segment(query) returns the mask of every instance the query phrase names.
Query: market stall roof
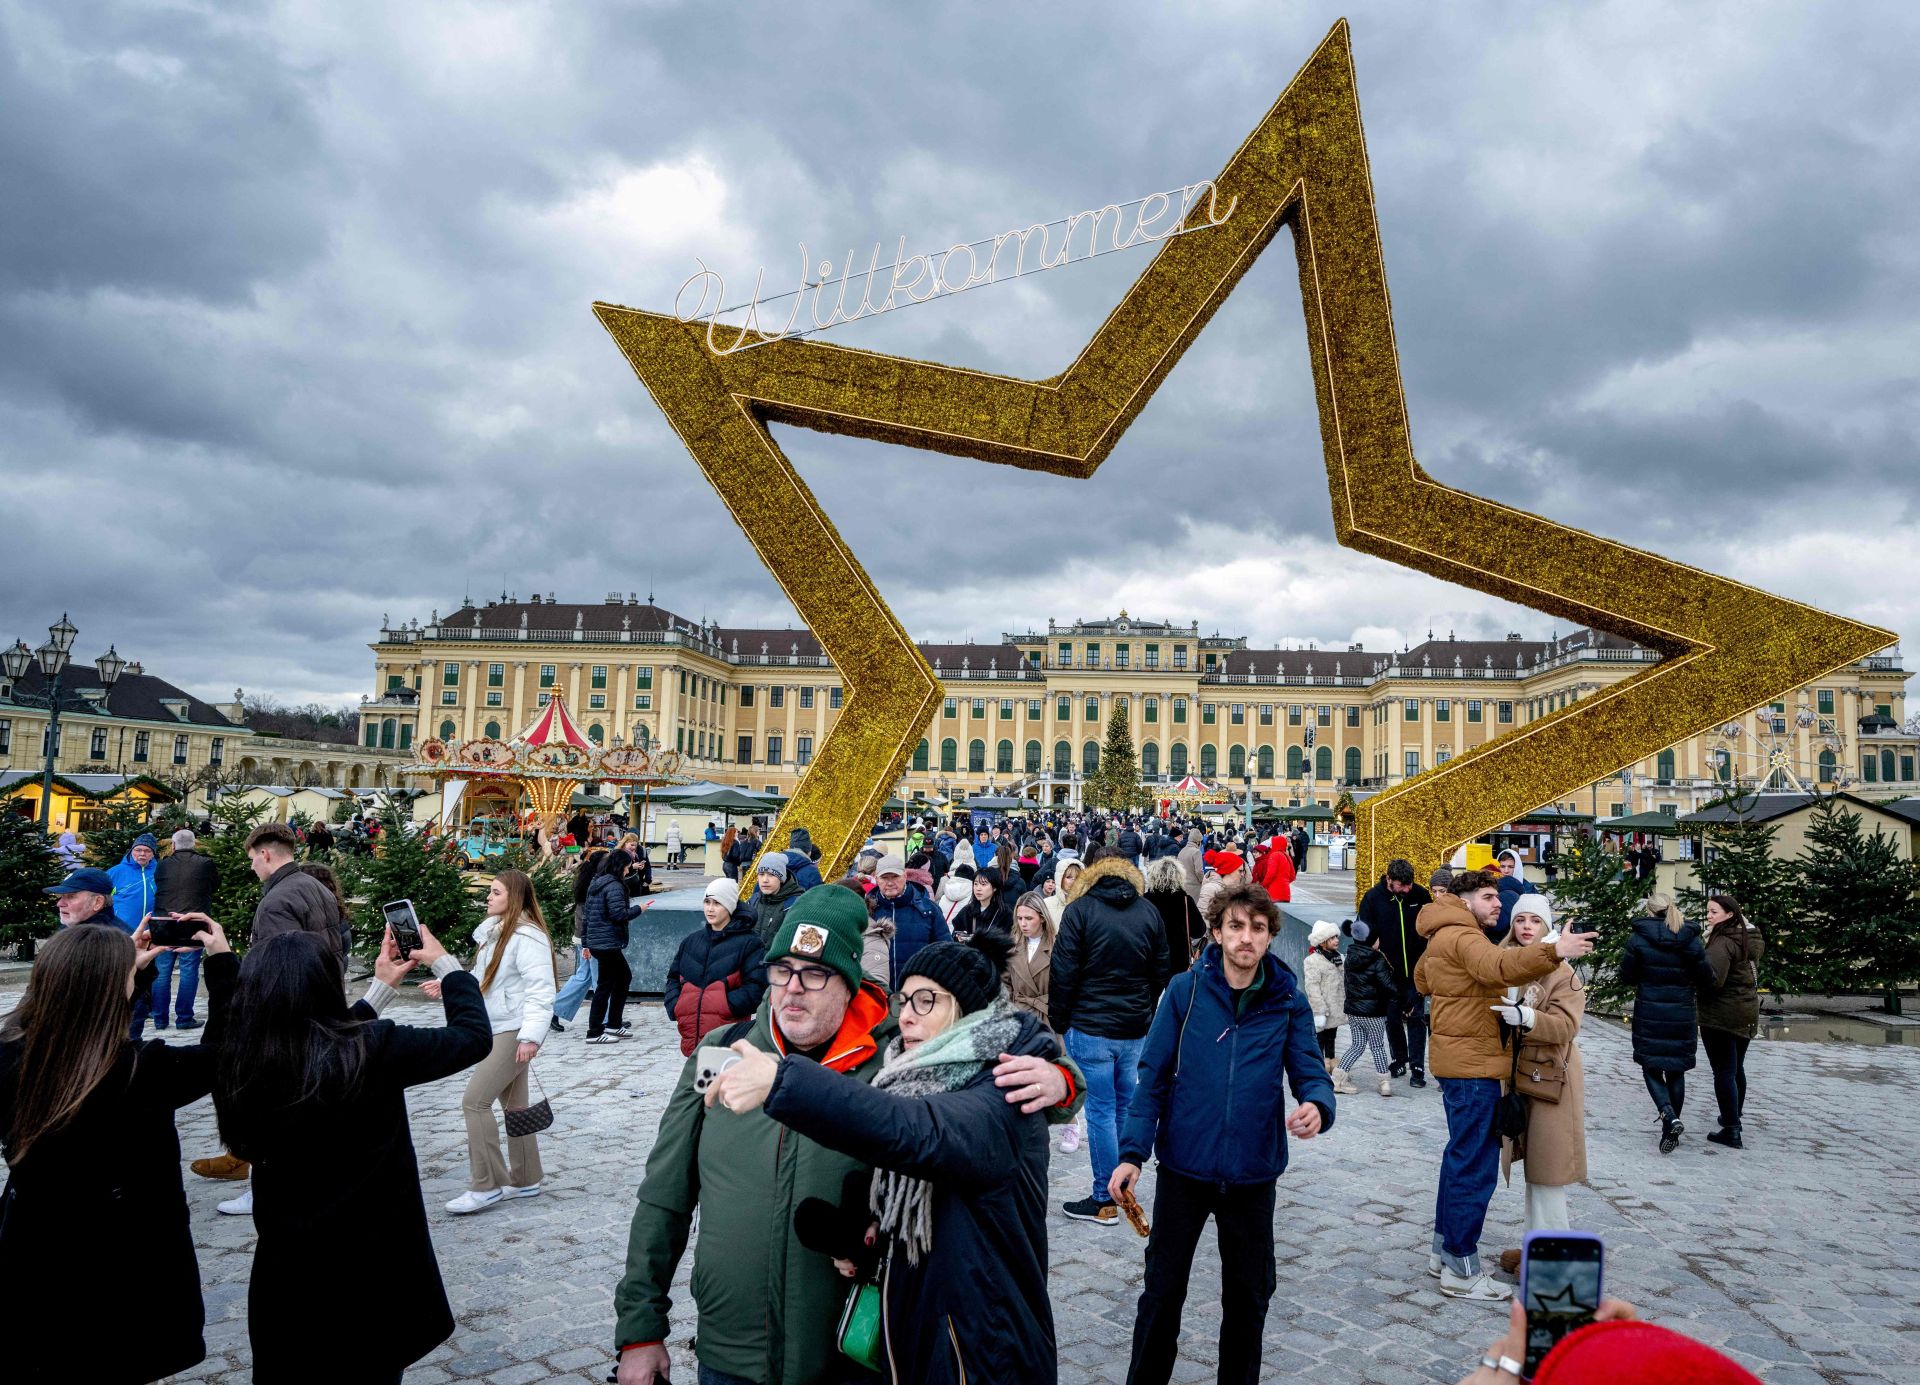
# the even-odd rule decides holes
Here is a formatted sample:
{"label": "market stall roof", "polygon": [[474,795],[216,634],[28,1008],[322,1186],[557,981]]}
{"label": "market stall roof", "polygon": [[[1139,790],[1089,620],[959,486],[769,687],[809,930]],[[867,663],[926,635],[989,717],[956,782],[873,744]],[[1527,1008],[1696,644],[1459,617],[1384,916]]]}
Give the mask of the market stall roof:
{"label": "market stall roof", "polygon": [[1586,824],[1594,822],[1594,815],[1553,807],[1543,807],[1532,812],[1515,817],[1507,826],[1530,823],[1553,824]]}
{"label": "market stall roof", "polygon": [[[179,796],[159,781],[144,775],[128,776],[100,773],[56,774],[52,777],[55,787],[71,795],[98,801],[110,798],[126,790],[139,789],[156,798],[174,801]],[[43,770],[0,770],[0,796],[12,795],[27,787],[38,787],[43,781]]]}
{"label": "market stall roof", "polygon": [[1755,793],[1727,799],[1680,818],[1679,823],[1685,826],[1709,826],[1737,822],[1767,822],[1815,805],[1821,798],[1832,798],[1872,812],[1891,815],[1904,821],[1909,820],[1896,805],[1872,802],[1849,793],[1842,792],[1827,795],[1808,793]]}
{"label": "market stall roof", "polygon": [[1656,811],[1647,811],[1634,814],[1602,820],[1595,824],[1595,829],[1602,832],[1621,833],[1648,833],[1666,835],[1676,834],[1680,830],[1676,818]]}
{"label": "market stall roof", "polygon": [[600,795],[583,792],[575,792],[571,797],[569,806],[578,809],[603,810],[613,808],[618,800]]}
{"label": "market stall roof", "polygon": [[962,806],[968,810],[991,811],[1003,811],[1026,806],[1023,800],[1013,797],[994,795],[977,795],[967,799]]}
{"label": "market stall roof", "polygon": [[1283,820],[1316,821],[1331,821],[1336,815],[1333,809],[1319,804],[1301,805],[1284,805],[1272,804],[1255,809],[1255,816]]}
{"label": "market stall roof", "polygon": [[693,795],[671,795],[666,800],[669,805],[725,813],[770,813],[777,805],[763,796],[728,787],[722,787],[714,791]]}

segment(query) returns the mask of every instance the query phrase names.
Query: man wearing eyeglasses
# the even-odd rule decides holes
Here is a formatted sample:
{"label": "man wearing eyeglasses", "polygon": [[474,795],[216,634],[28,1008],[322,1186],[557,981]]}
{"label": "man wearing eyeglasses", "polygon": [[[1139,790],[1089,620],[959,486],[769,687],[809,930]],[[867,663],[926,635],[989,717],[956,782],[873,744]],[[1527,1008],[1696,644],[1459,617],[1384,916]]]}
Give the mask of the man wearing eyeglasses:
{"label": "man wearing eyeglasses", "polygon": [[[807,1197],[839,1204],[846,1177],[869,1169],[786,1129],[757,1109],[737,1114],[718,1103],[708,1109],[696,1084],[701,1059],[698,1048],[680,1075],[647,1161],[630,1232],[626,1272],[615,1293],[619,1385],[655,1385],[668,1380],[670,1289],[698,1207],[702,1214],[693,1275],[700,1385],[831,1385],[855,1373],[833,1342],[848,1288],[828,1257],[804,1248],[794,1233],[794,1210]],[[740,1041],[773,1055],[801,1054],[853,1081],[870,1082],[898,1029],[885,990],[861,976],[861,953],[868,912],[861,897],[836,883],[810,888],[793,903],[767,949],[768,996],[753,1020],[706,1036],[712,1048]],[[1002,1058],[995,1081],[1026,1113],[1046,1109],[1051,1120],[1070,1119],[1084,1089],[1075,1072],[1036,1057]]]}

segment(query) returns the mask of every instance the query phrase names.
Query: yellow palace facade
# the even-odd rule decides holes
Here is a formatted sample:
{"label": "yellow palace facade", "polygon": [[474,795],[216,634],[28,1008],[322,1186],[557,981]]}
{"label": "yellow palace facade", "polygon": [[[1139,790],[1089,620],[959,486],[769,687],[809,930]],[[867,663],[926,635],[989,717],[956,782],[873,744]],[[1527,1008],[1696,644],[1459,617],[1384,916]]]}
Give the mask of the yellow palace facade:
{"label": "yellow palace facade", "polygon": [[[921,644],[947,692],[899,787],[952,798],[988,791],[1075,805],[1115,713],[1127,716],[1148,791],[1193,775],[1238,795],[1246,786],[1277,803],[1334,805],[1342,794],[1382,789],[1638,672],[1659,656],[1620,638],[1585,629],[1549,640],[1435,638],[1398,651],[1337,648],[1251,649],[1244,638],[1121,614],[1006,635],[996,644]],[[728,627],[689,620],[648,601],[615,593],[599,604],[503,599],[383,629],[374,645],[376,689],[362,704],[363,749],[406,750],[428,738],[509,737],[557,692],[591,740],[676,747],[696,777],[789,793],[836,721],[845,694],[840,675],[807,630]],[[1906,673],[1896,652],[1865,659],[1715,732],[1668,749],[1558,805],[1602,817],[1653,810],[1684,814],[1719,794],[1730,780],[1838,786],[1878,799],[1914,794],[1920,736],[1906,732]]]}

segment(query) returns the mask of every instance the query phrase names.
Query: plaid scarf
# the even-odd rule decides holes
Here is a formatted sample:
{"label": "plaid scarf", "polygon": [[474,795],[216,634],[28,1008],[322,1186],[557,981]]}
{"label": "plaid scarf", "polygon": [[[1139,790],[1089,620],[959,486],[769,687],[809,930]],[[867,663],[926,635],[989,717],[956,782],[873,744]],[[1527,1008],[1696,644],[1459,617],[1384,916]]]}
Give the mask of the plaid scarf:
{"label": "plaid scarf", "polygon": [[[920,1098],[962,1089],[1012,1047],[1023,1027],[1022,1014],[1001,997],[987,1008],[962,1017],[946,1030],[908,1051],[898,1036],[889,1044],[881,1071],[871,1085],[904,1097]],[[875,1169],[870,1202],[882,1232],[902,1242],[913,1266],[931,1249],[931,1185],[924,1180],[886,1169]]]}

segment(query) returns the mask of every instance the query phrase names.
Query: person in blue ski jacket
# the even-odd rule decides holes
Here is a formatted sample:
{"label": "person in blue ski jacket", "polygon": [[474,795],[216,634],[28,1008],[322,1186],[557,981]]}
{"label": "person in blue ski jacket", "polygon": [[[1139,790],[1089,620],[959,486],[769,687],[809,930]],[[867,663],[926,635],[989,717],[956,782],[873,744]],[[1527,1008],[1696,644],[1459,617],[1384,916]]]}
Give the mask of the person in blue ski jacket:
{"label": "person in blue ski jacket", "polygon": [[[1172,978],[1150,1028],[1108,1195],[1124,1202],[1148,1157],[1159,1157],[1151,1229],[1133,1339],[1128,1385],[1166,1385],[1177,1359],[1182,1315],[1195,1248],[1208,1216],[1215,1219],[1221,1262],[1220,1381],[1260,1380],[1261,1337],[1276,1279],[1273,1225],[1277,1179],[1288,1163],[1287,1134],[1306,1141],[1333,1125],[1336,1095],[1320,1053],[1311,1008],[1289,969],[1269,953],[1281,912],[1262,886],[1249,883],[1227,887],[1214,897],[1208,920],[1211,942],[1191,969]],[[1285,1099],[1289,1083],[1298,1104],[1289,1115]]]}

